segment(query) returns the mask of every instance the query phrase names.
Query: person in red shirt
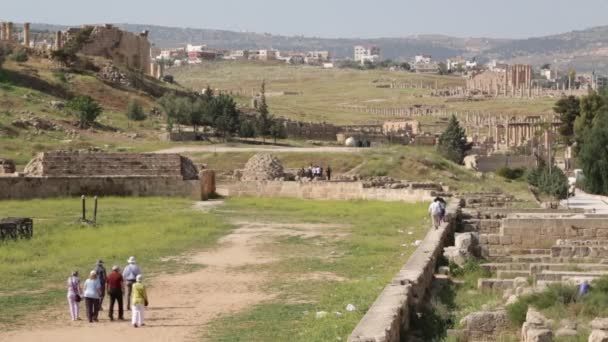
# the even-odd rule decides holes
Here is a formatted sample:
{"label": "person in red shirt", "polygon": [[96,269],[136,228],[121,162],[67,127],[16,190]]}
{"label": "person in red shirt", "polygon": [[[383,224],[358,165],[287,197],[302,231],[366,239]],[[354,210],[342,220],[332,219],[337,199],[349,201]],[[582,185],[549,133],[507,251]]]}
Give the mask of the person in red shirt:
{"label": "person in red shirt", "polygon": [[123,304],[124,282],[123,278],[120,272],[120,268],[116,265],[112,267],[112,273],[107,277],[106,284],[107,292],[110,298],[109,317],[112,322],[114,320],[113,316],[114,306],[115,302],[118,302],[118,320],[124,320],[123,313]]}

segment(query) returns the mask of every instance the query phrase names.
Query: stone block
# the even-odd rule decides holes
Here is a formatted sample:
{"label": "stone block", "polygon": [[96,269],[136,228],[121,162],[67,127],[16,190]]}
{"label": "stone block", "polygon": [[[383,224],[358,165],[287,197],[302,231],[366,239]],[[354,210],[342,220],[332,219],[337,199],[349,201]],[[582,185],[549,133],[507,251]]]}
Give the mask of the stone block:
{"label": "stone block", "polygon": [[594,330],[603,330],[608,331],[608,318],[595,318],[591,323],[591,328]]}
{"label": "stone block", "polygon": [[500,244],[503,245],[511,245],[512,243],[512,237],[510,236],[501,236],[500,239]]}
{"label": "stone block", "polygon": [[499,235],[495,234],[489,234],[488,237],[488,244],[491,245],[499,245],[500,243],[500,239]]}
{"label": "stone block", "polygon": [[588,342],[608,342],[608,331],[602,330],[593,330],[589,337]]}

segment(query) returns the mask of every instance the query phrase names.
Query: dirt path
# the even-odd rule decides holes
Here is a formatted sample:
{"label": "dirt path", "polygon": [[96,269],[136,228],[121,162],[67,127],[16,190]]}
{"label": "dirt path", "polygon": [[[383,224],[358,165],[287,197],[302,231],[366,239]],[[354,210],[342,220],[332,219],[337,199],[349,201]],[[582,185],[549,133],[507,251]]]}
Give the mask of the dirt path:
{"label": "dirt path", "polygon": [[273,152],[278,153],[282,152],[319,153],[357,153],[367,150],[362,148],[330,147],[273,147],[269,146],[263,147],[234,147],[223,145],[203,145],[199,146],[183,146],[160,150],[154,153],[184,153],[207,152],[215,153],[238,152]]}
{"label": "dirt path", "polygon": [[[134,342],[167,341],[192,341],[197,339],[206,324],[220,315],[235,313],[272,298],[272,295],[263,292],[260,288],[263,283],[268,280],[268,275],[260,272],[248,272],[243,266],[266,263],[278,260],[278,256],[261,250],[262,245],[272,239],[286,235],[313,236],[322,234],[327,225],[265,223],[261,222],[235,221],[234,223],[238,228],[220,240],[216,248],[186,257],[175,257],[180,261],[196,264],[203,264],[207,267],[190,273],[157,277],[147,282],[149,289],[150,307],[146,312],[146,327],[134,329],[128,322],[110,322],[106,315],[107,311],[100,312],[100,322],[91,324],[84,320],[76,322],[70,321],[67,305],[57,308],[57,315],[52,315],[42,327],[38,325],[7,333],[0,333],[0,341],[38,342],[71,341],[91,342],[126,341]],[[209,202],[205,204],[198,203],[194,207],[199,210],[211,210],[220,203]],[[130,312],[125,312],[125,318],[130,319]],[[83,306],[81,304],[81,317],[84,317]]]}

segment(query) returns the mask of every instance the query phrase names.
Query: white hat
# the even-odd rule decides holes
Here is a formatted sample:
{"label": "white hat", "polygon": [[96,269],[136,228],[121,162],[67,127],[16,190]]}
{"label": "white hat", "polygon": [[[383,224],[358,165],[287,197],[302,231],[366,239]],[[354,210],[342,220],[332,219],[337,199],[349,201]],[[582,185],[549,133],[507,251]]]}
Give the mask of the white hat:
{"label": "white hat", "polygon": [[138,276],[137,274],[136,280],[137,282],[141,282],[143,278],[141,274],[139,274]]}
{"label": "white hat", "polygon": [[132,256],[126,261],[130,264],[136,263],[136,260],[134,256]]}
{"label": "white hat", "polygon": [[93,270],[91,271],[90,272],[91,277],[93,275],[97,275],[97,272],[95,270]]}
{"label": "white hat", "polygon": [[115,265],[112,267],[113,272],[114,271],[118,271],[120,269],[119,266]]}

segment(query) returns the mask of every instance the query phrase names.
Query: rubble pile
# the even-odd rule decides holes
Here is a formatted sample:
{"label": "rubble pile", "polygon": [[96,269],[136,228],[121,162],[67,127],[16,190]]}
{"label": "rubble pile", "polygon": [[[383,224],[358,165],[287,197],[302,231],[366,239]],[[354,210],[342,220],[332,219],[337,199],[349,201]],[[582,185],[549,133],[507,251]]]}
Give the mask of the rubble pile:
{"label": "rubble pile", "polygon": [[241,171],[241,181],[258,181],[281,180],[285,180],[285,174],[283,166],[280,160],[275,156],[268,154],[256,154],[245,164],[245,169]]}
{"label": "rubble pile", "polygon": [[11,124],[16,127],[24,129],[31,127],[35,128],[36,130],[53,131],[58,131],[63,129],[52,121],[37,117],[34,113],[28,112],[23,112],[21,117],[12,121]]}
{"label": "rubble pile", "polygon": [[128,75],[120,71],[120,69],[115,66],[111,64],[104,67],[100,70],[98,74],[100,78],[107,81],[115,84],[119,84],[128,87],[132,85]]}

